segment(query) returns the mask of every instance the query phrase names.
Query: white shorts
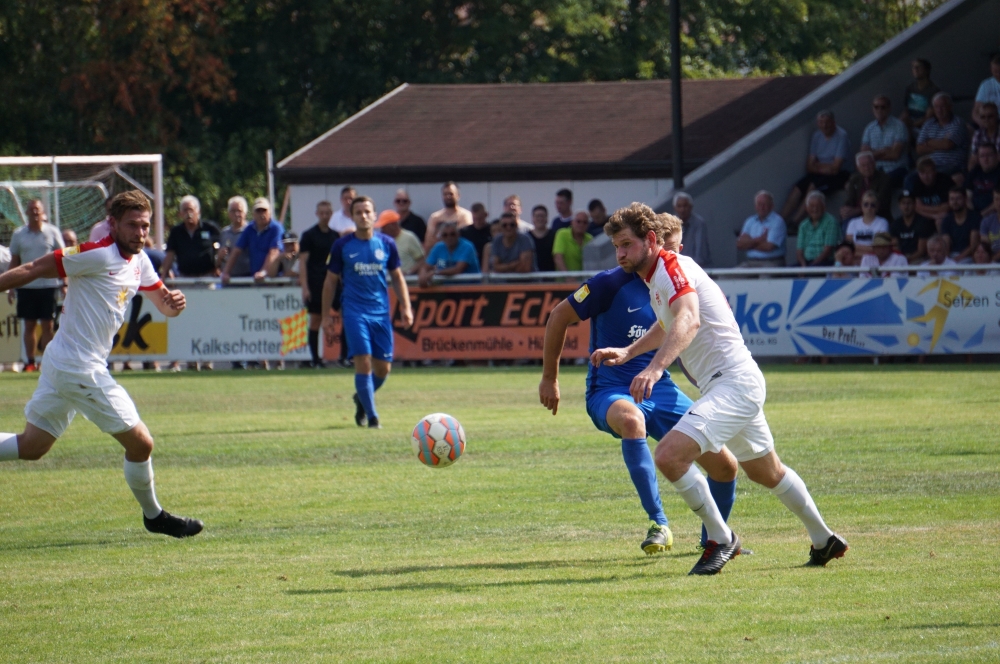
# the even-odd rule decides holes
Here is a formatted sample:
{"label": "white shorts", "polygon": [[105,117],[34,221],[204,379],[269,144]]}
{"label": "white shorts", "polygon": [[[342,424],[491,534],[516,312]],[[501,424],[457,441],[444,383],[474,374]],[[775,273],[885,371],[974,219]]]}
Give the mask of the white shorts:
{"label": "white shorts", "polygon": [[766,390],[764,379],[758,368],[751,369],[738,369],[731,374],[728,370],[721,378],[711,382],[709,388],[693,405],[673,428],[697,441],[703,452],[720,452],[725,445],[741,463],[764,456],[774,448],[774,441],[763,413]]}
{"label": "white shorts", "polygon": [[139,424],[140,419],[134,404],[124,388],[117,384],[106,369],[82,373],[62,371],[43,361],[38,386],[31,399],[25,407],[25,415],[28,422],[58,438],[65,432],[78,411],[105,432],[112,435],[125,432]]}

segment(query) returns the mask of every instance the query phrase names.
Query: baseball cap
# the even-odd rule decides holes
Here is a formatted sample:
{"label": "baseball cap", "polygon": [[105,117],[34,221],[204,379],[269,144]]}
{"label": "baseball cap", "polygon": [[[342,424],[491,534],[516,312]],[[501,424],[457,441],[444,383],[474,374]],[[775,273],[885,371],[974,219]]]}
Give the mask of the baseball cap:
{"label": "baseball cap", "polygon": [[399,214],[392,210],[384,210],[379,216],[373,228],[380,228],[392,223],[398,222],[400,218]]}
{"label": "baseball cap", "polygon": [[271,211],[271,206],[269,200],[265,197],[260,197],[255,199],[252,206],[252,210],[265,209]]}
{"label": "baseball cap", "polygon": [[899,195],[898,200],[902,200],[903,198],[907,198],[914,199],[914,196],[912,192],[908,190],[903,190]]}
{"label": "baseball cap", "polygon": [[295,232],[291,231],[285,231],[283,235],[283,241],[287,242],[296,241],[298,240],[298,236]]}
{"label": "baseball cap", "polygon": [[887,246],[892,246],[893,244],[892,238],[890,234],[882,232],[875,235],[872,241],[872,247]]}

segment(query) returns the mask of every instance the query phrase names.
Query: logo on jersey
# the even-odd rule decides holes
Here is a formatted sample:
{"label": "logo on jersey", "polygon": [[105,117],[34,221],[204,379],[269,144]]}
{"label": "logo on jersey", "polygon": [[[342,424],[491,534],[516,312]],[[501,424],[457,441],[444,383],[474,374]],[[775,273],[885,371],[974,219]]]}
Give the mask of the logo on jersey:
{"label": "logo on jersey", "polygon": [[589,287],[585,284],[576,291],[573,296],[575,300],[579,303],[581,303],[589,296],[590,292]]}
{"label": "logo on jersey", "polygon": [[382,263],[365,263],[360,262],[352,264],[356,273],[361,276],[374,276],[380,274],[382,270]]}
{"label": "logo on jersey", "polygon": [[647,328],[639,325],[634,325],[630,327],[627,335],[629,339],[637,340],[647,333]]}
{"label": "logo on jersey", "polygon": [[376,260],[380,261],[384,260],[385,256],[385,252],[380,248],[378,248],[374,250],[374,256]]}
{"label": "logo on jersey", "polygon": [[658,290],[654,291],[653,290],[655,301],[658,306],[662,306],[662,299],[660,294]]}
{"label": "logo on jersey", "polygon": [[628,313],[634,313],[641,310],[643,307],[639,306],[641,307],[634,308],[628,307],[628,310],[627,308]]}
{"label": "logo on jersey", "polygon": [[128,288],[121,288],[116,297],[118,305],[120,309],[124,309],[129,299],[128,294]]}

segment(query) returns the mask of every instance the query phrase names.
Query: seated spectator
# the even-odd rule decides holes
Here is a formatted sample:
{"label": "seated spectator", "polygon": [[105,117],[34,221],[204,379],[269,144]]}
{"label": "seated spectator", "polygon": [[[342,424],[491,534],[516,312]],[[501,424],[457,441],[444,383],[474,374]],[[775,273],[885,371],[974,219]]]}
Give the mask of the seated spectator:
{"label": "seated spectator", "polygon": [[930,80],[931,64],[927,59],[918,58],[911,63],[911,70],[913,79],[905,89],[904,94],[906,106],[900,119],[909,127],[912,138],[916,138],[927,119],[931,117],[932,113],[931,100],[941,89]]}
{"label": "seated spectator", "polygon": [[932,102],[933,116],[925,122],[917,138],[916,151],[917,156],[930,156],[934,161],[937,171],[951,177],[957,185],[962,183],[962,173],[966,164],[966,147],[967,141],[965,123],[953,113],[952,97],[947,93],[939,92],[934,97]]}
{"label": "seated spectator", "polygon": [[460,236],[472,243],[476,251],[477,258],[481,258],[481,265],[489,265],[484,256],[484,249],[489,245],[493,238],[492,229],[491,225],[488,221],[488,213],[483,204],[478,202],[473,204],[471,208],[472,220],[472,224],[460,229]]}
{"label": "seated spectator", "polygon": [[592,199],[587,206],[591,221],[587,229],[587,233],[591,234],[592,237],[596,238],[600,235],[604,235],[604,227],[609,218],[606,212],[606,208],[600,199]]}
{"label": "seated spectator", "polygon": [[877,169],[874,155],[870,152],[861,152],[856,155],[855,161],[858,171],[852,174],[846,186],[847,200],[840,210],[841,219],[850,219],[862,214],[861,205],[861,199],[864,194],[872,190],[876,195],[879,203],[878,214],[886,218],[891,217],[891,200],[892,182],[890,176],[884,172]]}
{"label": "seated spectator", "polygon": [[991,102],[996,106],[1000,106],[1000,53],[993,55],[990,61],[990,68],[991,76],[983,80],[977,91],[972,116],[977,125],[982,126],[983,124],[982,113],[984,105]]}
{"label": "seated spectator", "polygon": [[557,271],[581,271],[583,267],[583,249],[593,238],[587,231],[589,223],[589,218],[586,212],[580,211],[574,215],[573,221],[570,227],[561,229],[555,233],[553,244],[553,258]]}
{"label": "seated spectator", "polygon": [[707,224],[702,216],[693,212],[693,198],[685,192],[677,192],[673,197],[672,203],[675,215],[682,220],[682,235],[683,241],[680,254],[691,257],[702,268],[710,267],[712,263],[708,240],[708,231]]}
{"label": "seated spectator", "polygon": [[552,254],[555,233],[554,229],[549,228],[548,211],[544,205],[536,205],[532,211],[533,230],[527,235],[534,243],[534,252],[537,271],[544,272],[555,271],[555,263]]}
{"label": "seated spectator", "polygon": [[845,240],[854,245],[856,260],[872,252],[872,243],[875,235],[879,233],[889,233],[888,221],[877,214],[879,203],[878,198],[874,192],[868,190],[861,199],[862,215],[849,220],[845,233]]}
{"label": "seated spectator", "polygon": [[806,165],[806,175],[795,184],[786,201],[781,215],[788,224],[795,224],[805,216],[804,198],[811,190],[818,190],[828,195],[843,188],[850,174],[845,167],[849,165],[852,152],[847,132],[842,128],[836,125],[834,115],[831,111],[821,111],[817,117],[817,128],[812,135]]}
{"label": "seated spectator", "polygon": [[993,192],[1000,183],[1000,165],[996,148],[992,143],[982,143],[978,149],[978,163],[969,173],[966,179],[966,184],[969,191],[972,208],[982,216],[986,216],[995,212]]}
{"label": "seated spectator", "polygon": [[[995,261],[995,258],[989,244],[985,242],[980,242],[973,253],[973,263],[978,265],[989,264]],[[983,271],[978,273],[984,275],[989,274],[989,272]]]}
{"label": "seated spectator", "polygon": [[536,271],[534,256],[534,244],[528,234],[520,233],[514,212],[507,211],[502,214],[499,221],[500,235],[494,239],[487,249],[488,258],[485,263],[488,267],[489,271],[499,273],[526,273]]}
{"label": "seated spectator", "polygon": [[955,186],[949,193],[949,202],[950,212],[942,221],[940,225],[940,233],[950,238],[950,256],[958,263],[968,263],[972,260],[971,255],[980,240],[980,234],[981,218],[977,212],[968,208],[965,188]]}
{"label": "seated spectator", "polygon": [[797,252],[798,264],[803,267],[811,267],[832,265],[834,261],[834,252],[840,238],[840,224],[826,210],[825,195],[818,191],[811,191],[806,198],[806,207],[807,217],[799,226],[797,238]]}
{"label": "seated spectator", "polygon": [[988,144],[993,145],[996,151],[1000,154],[1000,117],[997,105],[992,102],[986,102],[982,107],[980,114],[980,121],[979,128],[974,132],[970,146],[970,154],[968,166],[968,170],[972,171],[978,163],[978,149],[981,145]]}
{"label": "seated spectator", "polygon": [[411,199],[406,189],[401,188],[396,191],[393,202],[395,210],[399,217],[399,222],[401,229],[411,231],[423,244],[426,233],[426,224],[424,219],[410,210],[411,203]]}
{"label": "seated spectator", "polygon": [[774,203],[772,193],[762,190],[755,195],[754,204],[756,213],[745,220],[737,240],[737,249],[746,252],[746,260],[739,266],[744,267],[783,267],[786,263],[785,259],[786,251],[785,244],[787,232],[784,219],[773,211]]}
{"label": "seated spectator", "polygon": [[278,275],[284,277],[291,277],[298,278],[299,260],[298,251],[299,253],[298,235],[291,231],[286,231],[283,236],[283,247],[281,256],[279,260]]}
{"label": "seated spectator", "polygon": [[894,220],[890,227],[890,234],[893,238],[897,248],[907,259],[910,264],[917,264],[926,258],[926,247],[927,239],[935,233],[935,224],[933,220],[917,214],[914,197],[909,191],[904,190],[899,197],[899,205],[901,216]]}
{"label": "seated spectator", "polygon": [[[855,267],[855,257],[854,248],[851,244],[844,242],[837,247],[834,253],[834,268],[845,267]],[[830,278],[853,278],[857,275],[847,272],[832,272]]]}
{"label": "seated spectator", "polygon": [[419,282],[422,287],[429,286],[434,276],[451,276],[459,274],[480,274],[480,268],[475,248],[470,241],[460,237],[456,223],[448,222],[441,222],[439,232],[440,240],[432,248],[420,270]]}
{"label": "seated spectator", "polygon": [[[950,239],[947,235],[936,234],[927,240],[928,259],[920,264],[923,266],[947,266],[958,265],[955,261],[949,257]],[[917,277],[947,277],[958,276],[958,271],[942,271],[933,273],[929,271],[922,271],[917,273]]]}
{"label": "seated spectator", "polygon": [[215,258],[215,252],[220,240],[220,230],[215,224],[200,217],[200,202],[195,196],[187,195],[181,198],[179,209],[181,222],[172,228],[167,239],[165,256],[160,269],[160,277],[167,277],[176,259],[177,265],[177,273],[182,277],[193,277],[214,276],[218,274]]}
{"label": "seated spectator", "polygon": [[66,228],[62,230],[62,235],[64,244],[66,248],[74,247],[78,245],[78,240],[77,235],[73,229]]}
{"label": "seated spectator", "polygon": [[573,218],[572,204],[573,202],[573,192],[569,189],[563,188],[556,193],[555,204],[557,215],[552,221],[552,227],[553,233],[559,230],[570,226]]}
{"label": "seated spectator", "polygon": [[284,234],[284,228],[271,218],[271,209],[269,199],[261,197],[255,200],[253,206],[254,223],[246,225],[230,253],[222,273],[223,284],[228,284],[232,275],[232,271],[240,256],[246,254],[249,258],[249,268],[256,282],[262,282],[265,278],[275,276],[283,247],[282,238]]}
{"label": "seated spectator", "polygon": [[[522,210],[521,205],[521,201],[518,195],[513,194],[506,197],[503,202],[503,208],[502,212],[509,212],[513,214],[517,223],[519,232],[524,233],[528,233],[532,229],[532,225],[521,217]],[[500,221],[499,217],[496,221]]]}
{"label": "seated spectator", "polygon": [[909,175],[904,183],[904,189],[911,192],[914,196],[917,213],[939,222],[948,212],[948,193],[954,184],[952,180],[947,176],[937,172],[934,161],[929,157],[923,157],[917,163],[916,172]]}
{"label": "seated spectator", "polygon": [[890,188],[901,185],[907,171],[907,148],[909,141],[909,135],[906,125],[899,119],[891,115],[891,101],[887,95],[878,95],[873,101],[873,112],[876,119],[868,124],[863,132],[860,149],[861,153],[871,152],[876,162],[876,168],[889,176]]}
{"label": "seated spectator", "polygon": [[[220,248],[216,257],[217,267],[221,270],[227,263],[230,253],[246,226],[246,222],[249,206],[244,196],[234,196],[227,202],[227,214],[231,223],[220,231]],[[248,253],[241,253],[232,267],[230,274],[235,277],[242,277],[251,275]],[[332,206],[329,214],[332,214]]]}
{"label": "seated spectator", "polygon": [[[860,266],[865,268],[892,267],[907,267],[909,264],[906,258],[900,253],[894,251],[892,237],[887,233],[878,233],[873,239],[871,247],[873,252],[864,255],[861,260]],[[866,277],[870,277],[870,274],[863,273],[859,276]],[[889,272],[885,276],[890,276]]]}
{"label": "seated spectator", "polygon": [[988,243],[995,258],[1000,256],[1000,185],[993,192],[994,205],[992,213],[983,219],[980,226],[980,241]]}
{"label": "seated spectator", "polygon": [[417,274],[424,260],[424,254],[421,242],[415,232],[403,228],[399,214],[390,210],[384,210],[379,216],[373,228],[393,239],[396,245],[400,261],[400,267],[404,275],[410,275]]}

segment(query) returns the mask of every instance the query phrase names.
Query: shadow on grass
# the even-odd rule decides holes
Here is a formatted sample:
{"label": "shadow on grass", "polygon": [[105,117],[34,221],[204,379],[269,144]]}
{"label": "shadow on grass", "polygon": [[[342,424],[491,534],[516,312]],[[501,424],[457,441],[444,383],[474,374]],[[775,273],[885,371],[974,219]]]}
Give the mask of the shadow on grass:
{"label": "shadow on grass", "polygon": [[[614,575],[576,579],[552,579],[520,580],[474,583],[436,582],[416,583],[408,583],[370,588],[336,588],[289,590],[284,592],[289,595],[314,595],[374,592],[384,592],[438,590],[457,592],[470,592],[484,589],[528,587],[532,586],[593,585],[626,581],[638,579],[649,579],[646,575],[635,574],[631,575]],[[686,576],[682,571],[668,576]]]}
{"label": "shadow on grass", "polygon": [[910,625],[904,626],[901,629],[964,629],[969,628],[973,629],[980,628],[989,628],[991,629],[1000,628],[1000,623],[981,623],[959,622],[953,622],[951,623],[927,624]]}
{"label": "shadow on grass", "polygon": [[[392,576],[415,573],[457,570],[499,570],[514,571],[536,569],[579,568],[602,566],[611,563],[621,566],[638,567],[653,564],[659,559],[665,559],[666,557],[637,558],[625,560],[615,557],[599,559],[519,561],[520,562],[499,562],[469,563],[450,565],[434,565],[412,566],[366,570],[358,569],[335,571],[334,575],[351,578],[362,578],[372,576]],[[669,559],[699,554],[694,552],[690,554],[669,555]]]}
{"label": "shadow on grass", "polygon": [[16,544],[11,542],[0,544],[0,551],[22,551],[52,549],[96,547],[101,547],[109,545],[121,545],[122,539],[111,539],[107,540],[85,541],[84,540],[76,541],[53,542],[33,544]]}

